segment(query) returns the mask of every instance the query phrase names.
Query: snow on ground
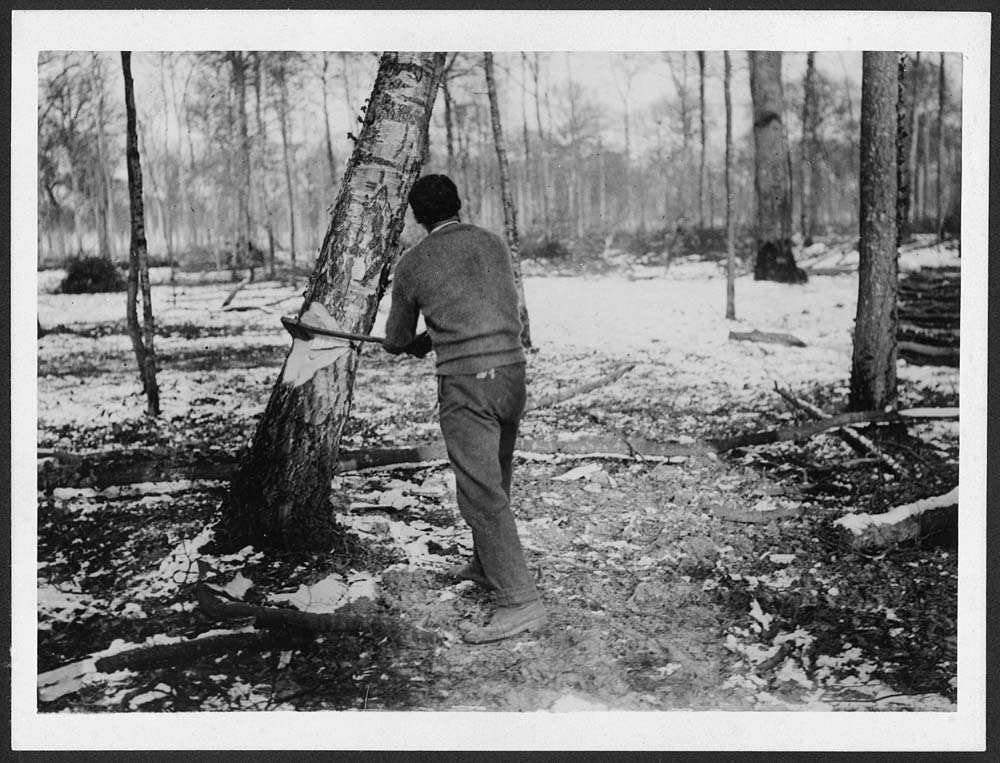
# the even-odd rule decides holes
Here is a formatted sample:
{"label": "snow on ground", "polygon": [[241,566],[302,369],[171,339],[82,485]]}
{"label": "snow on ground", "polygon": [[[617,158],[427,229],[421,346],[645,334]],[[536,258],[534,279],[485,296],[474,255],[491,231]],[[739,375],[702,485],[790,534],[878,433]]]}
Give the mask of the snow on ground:
{"label": "snow on ground", "polygon": [[[736,321],[725,320],[726,277],[715,263],[677,261],[668,267],[649,267],[612,275],[526,276],[525,286],[534,342],[547,355],[583,359],[560,370],[569,380],[597,373],[589,357],[637,363],[642,382],[615,384],[615,396],[645,394],[654,388],[670,399],[672,389],[702,388],[736,404],[769,392],[774,382],[795,389],[818,384],[846,388],[851,364],[851,337],[857,294],[857,275],[815,276],[805,285],[784,285],[742,277],[736,282]],[[222,382],[267,390],[290,343],[277,318],[300,307],[301,289],[271,281],[248,285],[235,296],[232,307],[267,306],[262,310],[222,310],[222,302],[233,287],[232,282],[171,286],[161,271],[153,280],[154,311],[159,324],[175,332],[155,340],[163,361],[158,375],[165,418],[213,412],[234,402],[212,396]],[[119,333],[96,341],[70,333],[52,333],[39,341],[48,356],[75,356],[93,367],[72,376],[39,373],[38,419],[46,428],[73,427],[102,416],[112,421],[142,420],[145,405],[127,337]],[[396,549],[411,569],[438,570],[449,561],[427,545],[467,552],[468,540],[463,527],[439,528],[425,521],[394,517],[394,513],[418,505],[420,496],[436,496],[443,507],[453,508],[452,485],[397,481],[368,496],[360,496],[337,518],[365,540]],[[124,324],[124,294],[59,295],[46,292],[58,278],[51,272],[39,275],[38,316],[45,329],[61,325],[84,330],[109,321]],[[228,574],[241,569],[253,549],[225,558],[203,556],[200,550],[209,537],[205,534],[190,539],[170,538],[173,548],[140,582],[147,594],[163,596],[197,577],[199,559]],[[344,602],[379,596],[382,577],[359,573],[331,576],[269,597],[311,611],[331,611]],[[88,596],[44,584],[39,589],[39,608],[49,622],[63,621],[102,603]],[[958,376],[956,370],[900,364],[899,377],[955,393]],[[928,246],[903,253],[900,268],[958,264],[956,251]],[[777,670],[785,682],[818,691],[796,709],[830,709],[819,681],[806,687],[796,663],[786,660]],[[801,348],[729,340],[731,330],[790,333],[807,344]],[[559,528],[546,518],[524,522],[524,541],[529,550],[546,548]],[[784,633],[762,652],[749,633],[728,645],[751,665],[776,654]],[[731,677],[757,696],[758,705],[787,709],[757,685],[752,672]],[[550,707],[555,711],[601,710],[592,698],[567,694]],[[79,501],[79,512],[91,511],[95,491],[54,496],[63,501]],[[777,590],[788,587],[793,579],[783,568],[761,584]],[[245,362],[212,364],[210,356],[234,351],[246,352]],[[771,616],[755,599],[749,616],[765,629]],[[588,537],[592,548],[606,549],[619,544],[638,554],[638,546]],[[604,489],[591,478],[600,470],[584,465],[585,493]],[[253,580],[236,577],[229,592],[238,597]],[[382,304],[373,334],[383,333],[389,298]],[[955,422],[932,422],[923,426],[932,432],[954,430]],[[133,705],[142,705],[163,687],[156,686],[150,694],[132,698]],[[852,662],[851,653],[828,665],[831,670]],[[188,324],[199,329],[192,339],[176,328]],[[758,501],[757,508],[781,502],[767,495]],[[834,256],[841,265],[852,262],[851,252]],[[677,668],[675,662],[660,666],[666,677]],[[795,554],[777,554],[783,565],[793,562]],[[637,568],[653,561],[647,554],[634,561]],[[870,694],[878,698],[890,692],[879,685]],[[252,693],[253,687],[241,683],[233,689]],[[239,701],[252,704],[260,698],[248,695]],[[243,410],[240,415],[255,416],[260,410]],[[542,493],[546,505],[556,493]]]}

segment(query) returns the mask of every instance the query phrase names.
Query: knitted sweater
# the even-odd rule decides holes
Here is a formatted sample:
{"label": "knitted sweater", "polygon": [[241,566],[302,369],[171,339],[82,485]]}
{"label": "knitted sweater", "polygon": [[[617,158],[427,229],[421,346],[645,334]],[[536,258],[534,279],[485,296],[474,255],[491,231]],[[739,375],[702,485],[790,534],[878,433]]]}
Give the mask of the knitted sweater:
{"label": "knitted sweater", "polygon": [[422,311],[435,354],[438,375],[472,374],[525,360],[520,338],[522,326],[519,316],[517,295],[508,250],[498,235],[470,224],[454,223],[438,228],[405,253],[397,264],[393,280],[391,310],[387,321],[385,349],[398,354],[414,339],[418,316]]}

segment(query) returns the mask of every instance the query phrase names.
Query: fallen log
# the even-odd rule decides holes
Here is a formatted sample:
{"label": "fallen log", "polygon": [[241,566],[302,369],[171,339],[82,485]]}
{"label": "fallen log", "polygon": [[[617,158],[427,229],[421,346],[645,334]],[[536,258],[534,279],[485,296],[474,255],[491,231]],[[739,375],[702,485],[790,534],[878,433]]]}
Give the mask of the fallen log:
{"label": "fallen log", "polygon": [[236,456],[219,452],[207,454],[186,453],[183,459],[177,459],[168,451],[137,449],[133,451],[105,452],[78,454],[55,450],[38,450],[37,489],[45,491],[58,487],[92,487],[99,490],[114,485],[191,480],[230,480],[237,463]]}
{"label": "fallen log", "polygon": [[780,507],[772,510],[764,511],[725,509],[720,508],[714,509],[712,513],[716,516],[724,520],[740,523],[751,524],[764,524],[778,520],[795,518],[801,515],[803,511],[803,506],[796,506]]}
{"label": "fallen log", "polygon": [[196,588],[196,597],[200,610],[207,616],[214,619],[234,619],[253,618],[256,627],[266,629],[295,630],[310,633],[347,632],[366,630],[373,630],[383,635],[399,634],[410,637],[413,641],[425,643],[437,640],[436,634],[412,626],[394,618],[343,611],[328,613],[305,612],[295,609],[254,605],[234,600],[224,601],[208,585],[200,584]]}
{"label": "fallen log", "polygon": [[83,687],[89,676],[99,673],[110,673],[122,670],[139,670],[159,667],[192,661],[217,654],[237,651],[250,648],[258,650],[270,649],[287,643],[291,640],[289,634],[240,631],[178,641],[173,643],[146,645],[109,655],[93,654],[83,659],[39,674],[37,678],[37,695],[40,702],[52,702]]}
{"label": "fallen log", "polygon": [[256,651],[264,651],[288,644],[289,639],[287,635],[276,632],[246,632],[191,639],[175,643],[145,646],[97,659],[95,663],[96,671],[104,673],[110,673],[122,670],[145,670],[173,665],[190,663],[206,657],[249,649]]}
{"label": "fallen log", "polygon": [[[888,470],[897,476],[905,476],[906,470],[893,459],[883,452],[868,438],[863,436],[848,426],[837,429],[837,435],[852,448],[863,455],[871,455],[877,458],[885,465]],[[779,395],[793,407],[806,413],[817,421],[831,418],[827,414],[817,407],[805,401],[800,400],[790,393],[783,390],[775,383],[775,388]]]}
{"label": "fallen log", "polygon": [[634,368],[636,364],[626,364],[616,369],[610,373],[597,379],[533,400],[529,400],[525,408],[525,413],[542,408],[552,406],[610,384],[616,381]]}
{"label": "fallen log", "polygon": [[958,367],[960,362],[960,350],[956,347],[943,347],[908,341],[899,341],[896,346],[900,356],[910,362]]}
{"label": "fallen log", "polygon": [[848,275],[856,273],[858,269],[857,265],[847,265],[849,266],[829,267],[807,267],[803,268],[809,276],[835,276]]}
{"label": "fallen log", "polygon": [[221,308],[226,308],[240,291],[250,283],[252,275],[249,275],[236,284],[227,295],[222,304]]}
{"label": "fallen log", "polygon": [[888,546],[942,532],[954,531],[957,527],[958,517],[958,486],[947,493],[896,507],[882,514],[849,514],[834,521],[832,525],[844,531],[851,546],[859,549]]}
{"label": "fallen log", "polygon": [[788,346],[799,347],[807,347],[806,343],[792,335],[783,333],[762,332],[757,330],[747,332],[730,331],[729,335],[730,340],[780,344]]}
{"label": "fallen log", "polygon": [[[612,459],[659,460],[693,456],[710,452],[721,453],[740,448],[808,438],[829,430],[864,423],[905,423],[933,419],[958,419],[958,408],[923,408],[885,412],[875,411],[843,413],[800,425],[688,443],[661,442],[638,437],[590,436],[573,439],[545,439],[519,438],[515,450],[524,457],[540,454]],[[186,454],[184,461],[171,460],[169,452],[142,450],[114,453],[111,459],[105,453],[79,454],[39,449],[38,490],[47,490],[57,487],[93,487],[100,489],[116,485],[187,480],[208,480],[225,481],[231,479],[238,461],[235,456],[220,453],[204,454],[199,460],[191,460],[191,454]],[[405,465],[427,465],[434,462],[447,462],[447,451],[442,441],[422,445],[341,451],[337,467],[338,473]]]}

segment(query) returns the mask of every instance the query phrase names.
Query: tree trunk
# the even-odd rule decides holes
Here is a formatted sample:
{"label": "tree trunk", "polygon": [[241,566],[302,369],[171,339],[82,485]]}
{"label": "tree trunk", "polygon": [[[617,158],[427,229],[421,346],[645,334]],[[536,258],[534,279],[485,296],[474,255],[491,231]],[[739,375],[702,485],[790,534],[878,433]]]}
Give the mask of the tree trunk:
{"label": "tree trunk", "polygon": [[919,120],[918,116],[919,102],[919,84],[920,53],[916,52],[910,80],[910,91],[909,102],[911,107],[910,142],[910,149],[908,157],[908,173],[910,181],[910,189],[908,211],[908,232],[912,233],[912,227],[917,218],[918,202],[917,196],[919,183],[917,165],[919,138]]}
{"label": "tree trunk", "polygon": [[550,199],[550,173],[545,134],[543,130],[541,114],[540,71],[540,61],[539,54],[534,52],[534,64],[532,71],[534,87],[535,113],[540,146],[542,179],[541,177],[542,189],[541,197],[542,205],[542,218],[543,226],[548,234]]}
{"label": "tree trunk", "polygon": [[705,51],[698,51],[697,55],[699,70],[699,104],[700,126],[700,154],[698,204],[699,210],[699,226],[702,231],[706,228],[705,209],[706,163],[706,123],[705,100]]}
{"label": "tree trunk", "polygon": [[239,169],[236,181],[237,210],[236,231],[236,255],[234,265],[237,269],[242,265],[252,267],[249,248],[250,238],[250,218],[249,201],[251,186],[250,145],[246,107],[247,103],[246,92],[246,56],[241,52],[231,52],[227,54],[231,65],[236,99],[235,105],[238,146],[238,161]]}
{"label": "tree trunk", "polygon": [[322,60],[323,66],[321,80],[323,92],[323,106],[325,133],[325,143],[326,153],[330,177],[330,184],[332,188],[337,183],[336,170],[336,164],[333,151],[328,104],[327,86],[328,54],[324,52],[322,55]]}
{"label": "tree trunk", "polygon": [[784,110],[783,90],[781,78],[781,52],[769,51],[751,51],[749,55],[751,92],[753,104],[755,159],[755,189],[757,200],[757,257],[754,279],[796,283],[807,281],[806,273],[796,266],[790,242],[791,224],[791,182],[788,158],[788,150],[782,118]]}
{"label": "tree trunk", "polygon": [[890,52],[864,52],[863,59],[861,136],[859,288],[850,389],[850,406],[852,410],[882,409],[896,402],[897,259],[896,220],[897,115],[895,106],[898,96],[898,55]]}
{"label": "tree trunk", "polygon": [[[163,128],[163,172],[164,188],[163,201],[161,205],[161,218],[163,222],[163,229],[167,261],[172,265],[174,261],[174,211],[175,201],[172,195],[170,166],[171,160],[169,130],[169,121],[164,113]],[[160,85],[164,106],[168,103],[168,94],[166,85],[167,57],[168,53],[160,52]]]}
{"label": "tree trunk", "polygon": [[287,72],[282,64],[279,73],[279,122],[282,139],[284,173],[285,177],[289,216],[289,241],[292,276],[292,282],[295,283],[296,249],[295,203],[291,152],[289,139],[288,112],[288,101]]}
{"label": "tree trunk", "polygon": [[598,200],[598,215],[602,234],[608,234],[607,183],[605,153],[600,135],[598,135],[598,182],[597,186]]}
{"label": "tree trunk", "polygon": [[726,204],[725,208],[727,261],[726,319],[735,320],[735,258],[734,223],[732,213],[732,116],[731,87],[731,63],[729,51],[724,51],[724,94],[726,119],[725,132],[725,188]]}
{"label": "tree trunk", "polygon": [[450,177],[454,176],[455,166],[454,133],[453,122],[453,113],[452,100],[446,77],[442,79],[441,87],[443,92],[444,106],[445,110],[444,115],[446,135],[446,174]]}
{"label": "tree trunk", "polygon": [[939,78],[937,124],[936,189],[936,231],[938,242],[943,241],[943,225],[946,208],[944,202],[944,162],[945,152],[944,129],[944,114],[946,107],[946,89],[945,56],[941,52],[939,60]]}
{"label": "tree trunk", "polygon": [[524,294],[520,263],[520,256],[516,209],[511,195],[509,166],[498,106],[492,53],[486,52],[484,56],[484,64],[494,142],[498,163],[505,232],[518,296],[518,309],[522,324],[521,342],[526,349],[531,347],[530,324]]}
{"label": "tree trunk", "polygon": [[[341,328],[358,334],[371,331],[403,225],[407,196],[421,168],[422,143],[444,61],[444,53],[383,53],[360,135],[344,174],[328,230],[307,289],[301,313],[326,310]],[[350,408],[358,357],[353,349],[325,350],[295,339],[249,450],[234,478],[224,508],[224,518],[219,536],[225,546],[247,542],[294,548],[329,549],[336,533],[330,502],[330,484],[337,461],[341,433]]]}
{"label": "tree trunk", "polygon": [[818,160],[817,132],[818,109],[815,79],[815,52],[808,52],[806,72],[804,78],[804,90],[802,122],[800,177],[800,226],[805,246],[811,245],[815,231],[816,215],[815,191],[813,181],[815,174],[814,162]]}
{"label": "tree trunk", "polygon": [[[160,412],[158,384],[156,378],[156,358],[153,341],[155,327],[152,310],[144,220],[144,211],[142,193],[142,178],[136,126],[136,115],[129,52],[121,52],[124,83],[127,124],[126,156],[130,206],[130,263],[127,296],[127,324],[139,366],[139,370],[147,398],[147,414],[157,417]],[[143,302],[143,324],[141,339],[136,311],[137,285],[141,286]]]}
{"label": "tree trunk", "polygon": [[524,190],[521,208],[524,212],[523,219],[527,221],[529,228],[536,220],[533,207],[533,192],[532,187],[533,175],[531,171],[531,155],[527,111],[527,90],[526,53],[521,52],[521,94],[522,128],[524,161],[523,184]]}
{"label": "tree trunk", "polygon": [[97,91],[96,140],[97,164],[96,171],[98,187],[96,191],[96,222],[100,255],[112,260],[116,255],[113,231],[113,194],[111,174],[108,170],[108,159],[106,147],[105,122],[105,85],[103,77],[103,67],[98,58],[98,53],[93,53],[92,57],[94,73],[93,86]]}
{"label": "tree trunk", "polygon": [[911,130],[914,105],[911,96],[913,91],[908,82],[916,75],[911,70],[909,56],[904,52],[899,54],[898,74],[897,121],[897,199],[896,209],[897,241],[902,243],[910,239],[909,221],[910,217],[911,189],[910,159],[913,137]]}
{"label": "tree trunk", "polygon": [[268,169],[269,161],[268,139],[262,111],[262,96],[264,89],[261,61],[261,55],[258,51],[254,56],[254,66],[255,112],[260,159],[260,181],[258,185],[265,231],[268,239],[268,270],[270,279],[276,278],[276,270],[273,211],[267,184]]}

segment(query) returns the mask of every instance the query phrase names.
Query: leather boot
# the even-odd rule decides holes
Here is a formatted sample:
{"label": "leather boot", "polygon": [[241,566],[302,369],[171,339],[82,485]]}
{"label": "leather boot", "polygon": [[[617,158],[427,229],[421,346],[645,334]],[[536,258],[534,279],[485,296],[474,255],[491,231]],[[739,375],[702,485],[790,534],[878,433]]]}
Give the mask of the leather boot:
{"label": "leather boot", "polygon": [[464,640],[470,643],[482,643],[496,641],[511,637],[523,632],[535,630],[545,625],[547,621],[546,611],[541,601],[537,599],[524,604],[515,606],[501,606],[496,609],[488,624],[484,626],[472,629],[464,635]]}

